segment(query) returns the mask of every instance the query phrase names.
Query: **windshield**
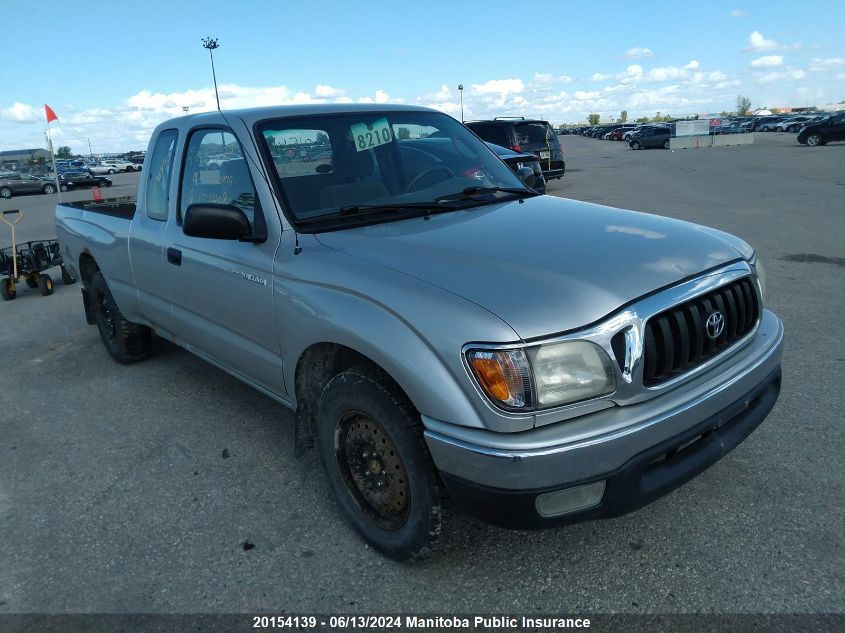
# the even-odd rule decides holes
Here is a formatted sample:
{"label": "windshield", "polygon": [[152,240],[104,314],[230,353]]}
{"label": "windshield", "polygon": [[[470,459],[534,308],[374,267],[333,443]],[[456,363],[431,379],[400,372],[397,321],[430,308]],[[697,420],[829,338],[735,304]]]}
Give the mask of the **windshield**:
{"label": "windshield", "polygon": [[[298,220],[318,220],[322,217],[336,216],[344,209],[369,206],[439,204],[436,200],[473,188],[512,188],[530,192],[519,179],[480,139],[449,115],[426,111],[383,111],[320,115],[269,120],[258,124],[258,134],[272,160],[281,190],[289,208]],[[506,192],[488,193],[486,202],[514,195]]]}

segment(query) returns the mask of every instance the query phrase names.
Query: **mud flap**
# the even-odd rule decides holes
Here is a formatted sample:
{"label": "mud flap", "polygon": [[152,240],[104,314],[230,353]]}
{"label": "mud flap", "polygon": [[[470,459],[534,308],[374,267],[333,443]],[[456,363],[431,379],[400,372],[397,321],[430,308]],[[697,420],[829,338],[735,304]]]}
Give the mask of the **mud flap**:
{"label": "mud flap", "polygon": [[96,323],[94,316],[92,302],[90,292],[85,288],[81,289],[86,320],[89,325],[95,325]]}

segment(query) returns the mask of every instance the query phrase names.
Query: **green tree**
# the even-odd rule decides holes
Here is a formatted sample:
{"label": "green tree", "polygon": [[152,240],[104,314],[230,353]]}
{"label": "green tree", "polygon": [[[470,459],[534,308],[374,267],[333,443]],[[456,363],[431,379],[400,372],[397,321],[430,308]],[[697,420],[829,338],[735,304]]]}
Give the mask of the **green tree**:
{"label": "green tree", "polygon": [[737,107],[736,109],[738,116],[744,116],[748,114],[751,109],[751,103],[750,99],[742,95],[738,95],[736,102]]}
{"label": "green tree", "polygon": [[72,153],[71,148],[68,146],[60,146],[56,153],[56,158],[72,158]]}
{"label": "green tree", "polygon": [[326,133],[319,131],[315,136],[315,144],[323,145],[327,145],[329,142],[329,138]]}
{"label": "green tree", "polygon": [[636,121],[639,123],[648,123],[649,121],[649,117],[645,116],[641,116],[643,117],[639,117]]}
{"label": "green tree", "polygon": [[626,123],[628,119],[628,114],[627,110],[623,110],[620,114],[619,121],[621,123]]}
{"label": "green tree", "polygon": [[599,124],[600,120],[600,114],[596,113],[589,113],[587,119],[589,124],[591,125],[595,125]]}

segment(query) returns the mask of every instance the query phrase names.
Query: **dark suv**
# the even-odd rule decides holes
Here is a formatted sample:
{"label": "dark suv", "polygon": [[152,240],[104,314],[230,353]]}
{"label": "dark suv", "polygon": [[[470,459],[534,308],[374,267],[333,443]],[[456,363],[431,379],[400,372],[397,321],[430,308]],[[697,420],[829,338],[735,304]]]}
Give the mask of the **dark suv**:
{"label": "dark suv", "polygon": [[835,115],[827,117],[819,121],[815,121],[801,128],[797,138],[799,143],[806,144],[810,146],[819,146],[831,141],[845,141],[845,113],[840,113]]}
{"label": "dark suv", "polygon": [[545,181],[562,178],[565,172],[565,165],[561,145],[552,127],[547,121],[533,119],[500,117],[493,120],[473,121],[464,123],[483,140],[519,152],[534,154],[539,157]]}

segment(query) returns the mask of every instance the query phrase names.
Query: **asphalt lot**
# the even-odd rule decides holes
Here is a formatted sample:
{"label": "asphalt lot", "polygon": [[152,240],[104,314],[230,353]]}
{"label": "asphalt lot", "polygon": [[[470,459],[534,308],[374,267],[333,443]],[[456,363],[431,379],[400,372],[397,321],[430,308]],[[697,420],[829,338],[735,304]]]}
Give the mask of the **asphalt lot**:
{"label": "asphalt lot", "polygon": [[[845,611],[842,385],[845,374],[845,339],[840,334],[845,308],[845,143],[807,149],[787,134],[759,134],[754,146],[674,151],[630,151],[625,144],[564,136],[568,170],[565,179],[549,185],[548,193],[690,220],[736,233],[759,249],[769,277],[768,305],[784,319],[787,334],[782,397],[767,421],[738,449],[682,489],[627,517],[538,532],[510,532],[458,517],[452,523],[440,556],[414,567],[387,560],[364,545],[342,518],[314,455],[294,459],[292,415],[267,398],[181,350],[160,341],[153,359],[131,366],[118,366],[106,355],[95,329],[85,324],[78,287],[58,284],[51,298],[23,288],[15,302],[0,304],[2,383],[0,397],[0,612],[447,612],[761,612],[800,613]],[[18,232],[21,240],[52,236],[54,195],[0,200],[0,209],[22,208],[28,213]],[[109,195],[133,194],[139,175],[117,175]],[[91,198],[89,191],[64,194],[71,199]],[[0,227],[0,245],[9,244],[5,227]]]}

